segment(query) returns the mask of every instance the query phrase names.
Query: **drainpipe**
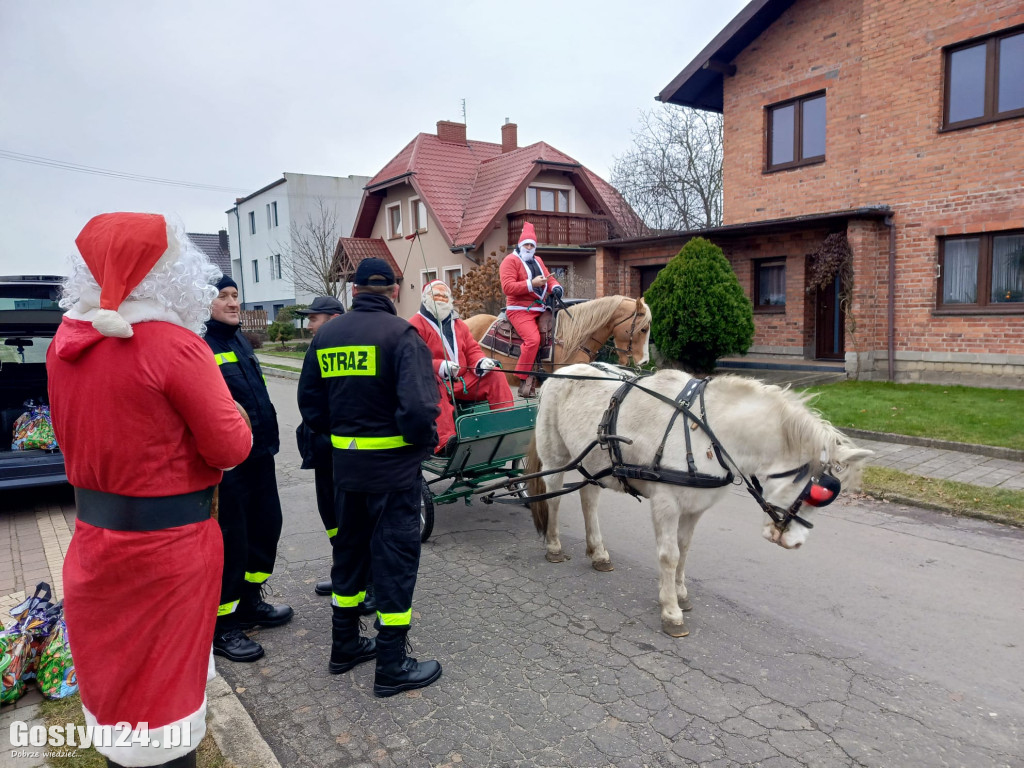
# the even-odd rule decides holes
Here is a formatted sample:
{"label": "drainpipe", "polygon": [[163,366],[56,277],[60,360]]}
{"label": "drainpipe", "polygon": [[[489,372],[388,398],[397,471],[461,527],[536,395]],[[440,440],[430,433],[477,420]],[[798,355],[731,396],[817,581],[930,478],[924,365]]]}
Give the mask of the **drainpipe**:
{"label": "drainpipe", "polygon": [[242,243],[240,222],[237,204],[234,209],[236,221],[236,237],[238,246],[240,266],[239,283],[241,303],[243,310],[245,301],[244,278],[244,261],[242,255]]}
{"label": "drainpipe", "polygon": [[895,264],[896,246],[894,220],[893,215],[888,215],[884,221],[889,230],[888,277],[887,336],[888,368],[888,381],[895,381],[895,368],[894,364],[895,342],[894,338],[895,332]]}

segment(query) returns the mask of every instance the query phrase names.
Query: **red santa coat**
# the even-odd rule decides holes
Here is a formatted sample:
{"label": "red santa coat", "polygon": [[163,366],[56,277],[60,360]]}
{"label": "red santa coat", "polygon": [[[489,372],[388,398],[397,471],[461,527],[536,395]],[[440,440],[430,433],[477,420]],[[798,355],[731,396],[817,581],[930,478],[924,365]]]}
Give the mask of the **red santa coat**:
{"label": "red santa coat", "polygon": [[545,309],[544,300],[548,292],[560,284],[550,273],[540,258],[536,255],[534,259],[540,268],[542,275],[548,277],[548,281],[542,290],[533,289],[529,270],[523,260],[515,251],[504,257],[499,271],[502,289],[505,295],[508,310],[525,310],[541,312]]}
{"label": "red santa coat", "polygon": [[[69,642],[75,661],[87,724],[148,723],[151,738],[159,740],[161,726],[176,725],[189,729],[192,745],[169,749],[138,744],[99,751],[124,766],[158,765],[195,749],[205,732],[205,688],[211,667],[211,650],[223,561],[223,545],[217,522],[212,520],[150,532],[113,531],[78,521],[64,564],[63,577]],[[51,413],[71,484],[78,487],[136,497],[178,495],[218,484],[223,469],[242,463],[251,448],[251,433],[237,411],[207,344],[193,332],[167,322],[136,323],[132,338],[113,338],[100,335],[90,323],[65,317],[47,353]]]}
{"label": "red santa coat", "polygon": [[465,323],[459,317],[453,320],[454,349],[442,335],[439,326],[420,312],[409,320],[430,349],[435,375],[443,361],[457,362],[460,367],[459,379],[448,383],[439,380],[440,405],[442,410],[437,422],[440,446],[444,446],[449,438],[455,431],[453,406],[448,396],[449,385],[456,399],[466,401],[487,400],[492,410],[510,407],[513,401],[511,391],[503,375],[495,371],[481,377],[476,374],[476,365],[485,356]]}

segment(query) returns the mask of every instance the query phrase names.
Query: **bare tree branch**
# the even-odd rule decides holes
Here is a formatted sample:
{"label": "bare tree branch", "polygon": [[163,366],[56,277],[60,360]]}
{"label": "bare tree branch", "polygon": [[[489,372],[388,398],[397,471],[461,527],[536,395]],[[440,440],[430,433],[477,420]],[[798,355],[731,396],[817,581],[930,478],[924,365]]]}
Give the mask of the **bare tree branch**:
{"label": "bare tree branch", "polygon": [[309,214],[303,223],[292,221],[290,231],[291,245],[282,249],[287,258],[281,268],[293,283],[296,294],[309,293],[315,296],[344,296],[345,282],[337,279],[337,274],[333,268],[333,258],[340,234],[337,211],[322,198],[316,198],[316,209]]}
{"label": "bare tree branch", "polygon": [[669,105],[663,105],[640,114],[640,125],[633,133],[633,148],[615,161],[612,171],[612,182],[651,230],[691,230],[721,225],[722,219],[722,170],[723,148],[722,118],[720,114]]}

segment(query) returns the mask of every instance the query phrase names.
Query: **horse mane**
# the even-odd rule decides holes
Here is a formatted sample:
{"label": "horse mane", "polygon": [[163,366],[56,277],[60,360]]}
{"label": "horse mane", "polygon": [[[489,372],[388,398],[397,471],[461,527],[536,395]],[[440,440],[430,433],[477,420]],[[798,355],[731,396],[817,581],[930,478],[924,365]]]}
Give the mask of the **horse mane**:
{"label": "horse mane", "polygon": [[[834,457],[834,451],[837,446],[850,444],[849,438],[825,419],[810,403],[814,398],[813,394],[799,393],[791,389],[788,385],[784,387],[737,375],[724,375],[713,379],[719,387],[730,390],[734,398],[745,394],[768,397],[770,404],[769,414],[777,414],[782,428],[785,448],[798,454],[809,444],[827,446],[830,459]],[[811,461],[814,466],[820,466],[820,456],[812,456]]]}
{"label": "horse mane", "polygon": [[[559,325],[558,330],[566,355],[579,348],[595,330],[609,322],[622,302],[628,298],[620,295],[610,295],[582,303],[571,307],[568,312],[563,310],[559,314]],[[607,340],[601,339],[602,344]]]}

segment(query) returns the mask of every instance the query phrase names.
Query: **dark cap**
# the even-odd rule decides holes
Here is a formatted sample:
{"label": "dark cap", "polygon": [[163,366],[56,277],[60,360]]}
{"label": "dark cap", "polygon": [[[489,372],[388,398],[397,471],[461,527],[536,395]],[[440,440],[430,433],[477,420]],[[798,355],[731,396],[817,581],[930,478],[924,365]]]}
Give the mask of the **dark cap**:
{"label": "dark cap", "polygon": [[328,314],[337,315],[344,314],[345,310],[343,304],[336,298],[332,296],[318,296],[312,302],[307,309],[296,310],[297,314],[305,315],[318,314]]}
{"label": "dark cap", "polygon": [[237,289],[237,285],[230,275],[223,275],[219,281],[215,285],[219,292],[229,287],[233,287]]}
{"label": "dark cap", "polygon": [[367,258],[360,262],[356,270],[353,282],[358,286],[367,286],[371,285],[382,286],[389,286],[395,283],[394,271],[386,261],[376,258]]}

